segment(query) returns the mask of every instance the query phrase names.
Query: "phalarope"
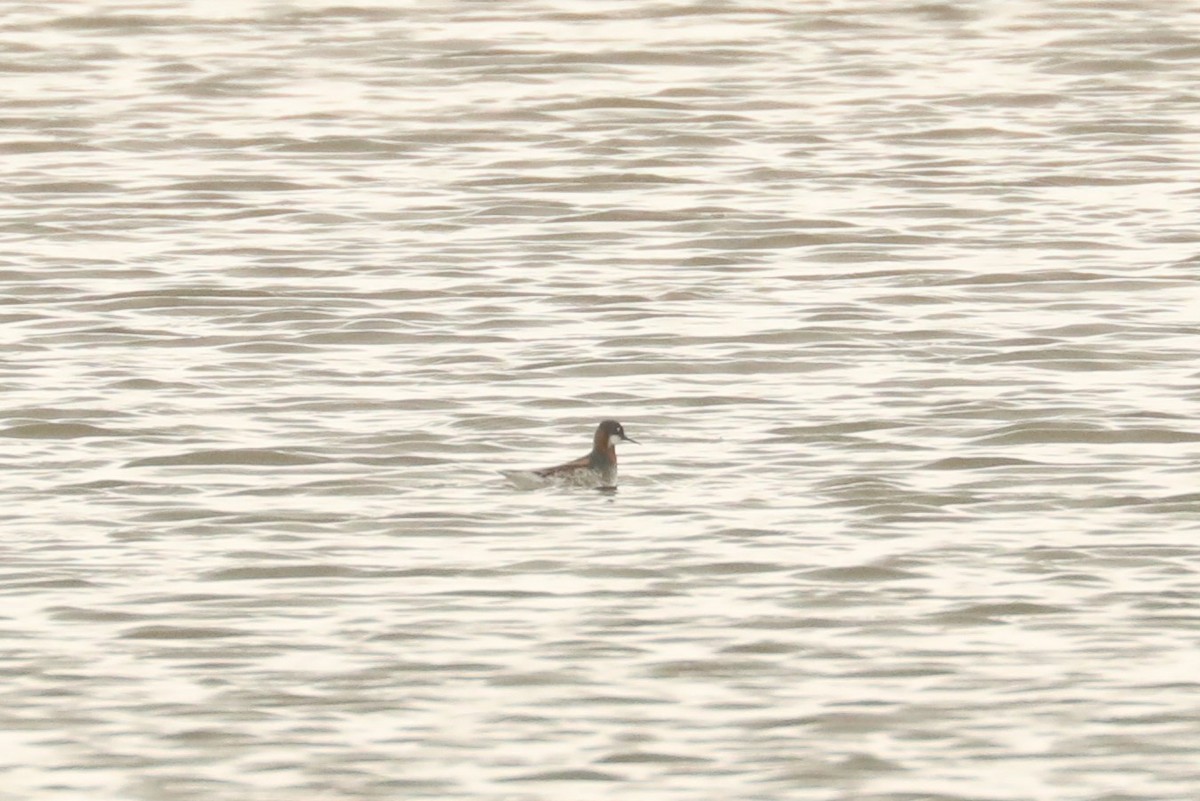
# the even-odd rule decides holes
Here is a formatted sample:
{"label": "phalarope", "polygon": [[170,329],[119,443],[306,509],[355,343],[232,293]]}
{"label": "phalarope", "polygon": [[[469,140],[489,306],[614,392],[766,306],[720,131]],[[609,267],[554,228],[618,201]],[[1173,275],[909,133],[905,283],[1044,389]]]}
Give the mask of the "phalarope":
{"label": "phalarope", "polygon": [[539,484],[554,483],[581,486],[614,487],[617,480],[617,457],[614,438],[640,444],[626,435],[622,425],[615,420],[605,420],[600,423],[595,432],[592,451],[583,457],[557,466],[529,471],[511,471],[504,473],[517,484],[529,484],[532,477]]}

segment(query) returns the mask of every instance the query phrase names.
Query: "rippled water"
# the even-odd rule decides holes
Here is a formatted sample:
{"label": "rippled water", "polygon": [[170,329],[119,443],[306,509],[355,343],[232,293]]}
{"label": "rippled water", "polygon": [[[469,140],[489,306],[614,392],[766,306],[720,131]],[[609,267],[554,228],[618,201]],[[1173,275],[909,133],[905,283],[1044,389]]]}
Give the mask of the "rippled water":
{"label": "rippled water", "polygon": [[[1166,801],[1200,798],[1200,650],[1197,201],[1200,196],[1200,12],[1169,2],[928,3],[575,0],[350,4],[54,1],[9,4],[0,20],[5,217],[0,223],[2,458],[0,799],[584,799],[865,801],[1083,799]],[[643,445],[622,447],[619,491],[517,490],[497,472],[579,457],[603,417],[617,417]]]}

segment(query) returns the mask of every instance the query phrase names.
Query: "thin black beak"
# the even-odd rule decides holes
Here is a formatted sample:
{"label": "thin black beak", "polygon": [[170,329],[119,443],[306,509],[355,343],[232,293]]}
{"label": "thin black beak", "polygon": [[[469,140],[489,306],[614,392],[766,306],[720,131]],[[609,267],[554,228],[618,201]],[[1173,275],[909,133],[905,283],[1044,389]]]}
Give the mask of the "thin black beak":
{"label": "thin black beak", "polygon": [[627,441],[636,444],[641,444],[633,439],[627,436],[623,433],[621,433],[620,436],[623,441]]}

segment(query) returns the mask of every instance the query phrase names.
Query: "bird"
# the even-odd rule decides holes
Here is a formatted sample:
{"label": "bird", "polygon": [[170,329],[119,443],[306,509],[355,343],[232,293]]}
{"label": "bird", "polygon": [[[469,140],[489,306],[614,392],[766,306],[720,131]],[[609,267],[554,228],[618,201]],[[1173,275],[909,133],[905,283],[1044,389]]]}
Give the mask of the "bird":
{"label": "bird", "polygon": [[544,486],[550,484],[591,487],[615,487],[617,479],[617,457],[614,439],[640,444],[626,434],[622,425],[618,421],[610,419],[600,422],[593,436],[593,446],[590,453],[577,459],[556,466],[528,471],[506,471],[505,475],[519,486]]}

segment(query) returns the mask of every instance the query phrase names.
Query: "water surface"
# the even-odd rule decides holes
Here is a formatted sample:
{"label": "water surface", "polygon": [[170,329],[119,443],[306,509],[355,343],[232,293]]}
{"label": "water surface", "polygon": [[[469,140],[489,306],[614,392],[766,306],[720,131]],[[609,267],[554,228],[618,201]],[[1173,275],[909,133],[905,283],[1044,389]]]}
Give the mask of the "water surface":
{"label": "water surface", "polygon": [[[236,3],[17,2],[0,21],[5,218],[0,224],[2,447],[0,799],[240,800],[347,799],[946,801],[1193,801],[1200,793],[1200,728],[1197,724],[1200,392],[1195,204],[1200,163],[1200,14],[1184,4],[738,2]],[[597,420],[615,416],[642,445],[622,447],[619,491],[515,490],[497,471],[553,464],[585,453]]]}

